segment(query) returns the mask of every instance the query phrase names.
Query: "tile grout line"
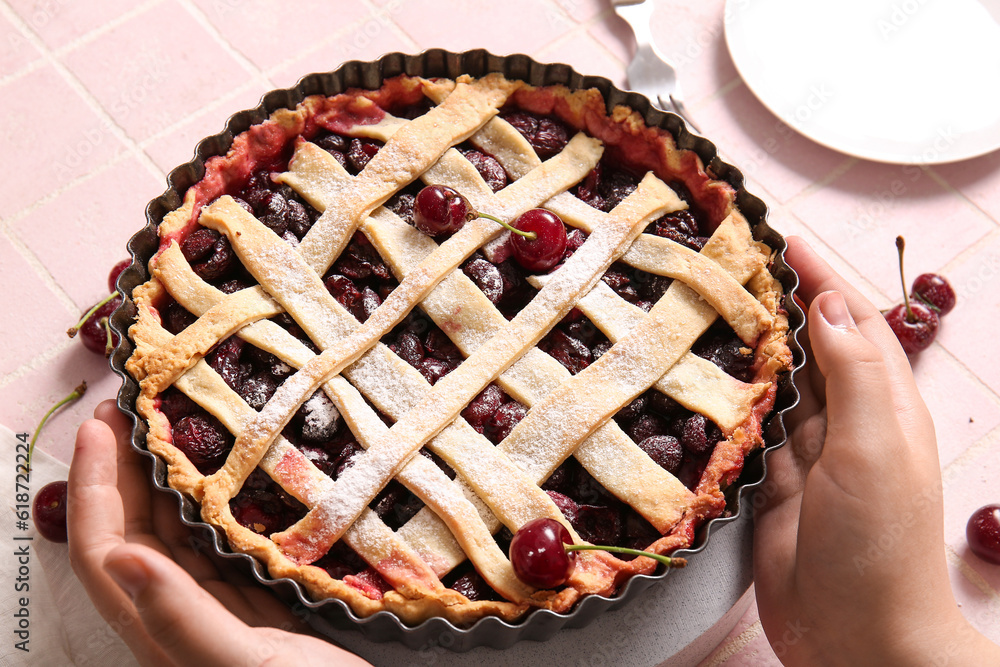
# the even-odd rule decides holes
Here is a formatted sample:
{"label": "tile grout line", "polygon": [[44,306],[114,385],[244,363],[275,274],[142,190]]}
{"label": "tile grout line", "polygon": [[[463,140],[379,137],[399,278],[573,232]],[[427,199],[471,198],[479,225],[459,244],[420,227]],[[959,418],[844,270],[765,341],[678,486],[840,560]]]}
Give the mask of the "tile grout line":
{"label": "tile grout line", "polygon": [[718,89],[709,94],[704,97],[691,107],[692,112],[698,110],[702,110],[708,107],[712,103],[723,98],[737,88],[743,83],[741,78],[738,75],[737,77],[719,86]]}
{"label": "tile grout line", "polygon": [[258,79],[268,91],[276,87],[266,74],[249,58],[227,40],[206,15],[190,0],[177,0],[183,6],[196,22],[204,28],[228,54],[234,58],[247,72]]}
{"label": "tile grout line", "polygon": [[[605,22],[610,17],[616,16],[612,7],[595,15],[588,20],[581,22],[576,21],[571,15],[568,20],[574,27],[566,32],[567,37],[582,34],[590,38],[593,42],[597,44],[602,53],[615,63],[623,67],[623,72],[627,68],[628,62],[624,60],[617,54],[603,41],[592,34],[591,29]],[[551,48],[558,41],[567,41],[565,40],[555,40],[545,47],[546,49]],[[559,9],[565,12],[557,3]]]}
{"label": "tile grout line", "polygon": [[[41,68],[46,64],[46,60],[41,53],[37,57],[19,70],[7,75],[0,77],[0,87],[13,83],[29,75],[35,71]],[[28,42],[28,37],[21,37]]]}
{"label": "tile grout line", "polygon": [[19,379],[40,369],[43,365],[56,358],[71,348],[79,343],[73,339],[66,337],[65,340],[42,352],[21,366],[1,377],[0,378],[0,390]]}
{"label": "tile grout line", "polygon": [[[148,148],[155,142],[180,129],[191,121],[200,119],[247,91],[260,82],[252,78],[242,85],[231,90],[199,108],[197,112],[185,116],[174,124],[164,127],[155,133],[138,142],[138,146],[144,150]],[[220,132],[224,129],[225,120],[221,120],[222,126]]]}
{"label": "tile grout line", "polygon": [[947,559],[965,578],[985,595],[989,598],[1000,601],[1000,593],[994,590],[990,584],[977,572],[949,545],[945,544],[945,550]]}
{"label": "tile grout line", "polygon": [[982,236],[974,241],[964,248],[944,265],[941,269],[941,273],[946,273],[952,271],[966,263],[970,256],[979,252],[999,238],[1000,238],[1000,228],[995,228],[988,231]]}
{"label": "tile grout line", "polygon": [[[800,200],[806,199],[821,190],[827,187],[837,179],[844,175],[857,164],[861,162],[858,158],[848,156],[841,162],[836,165],[823,177],[811,183],[787,200],[784,204],[789,209]],[[795,127],[789,126],[795,131]],[[796,131],[796,135],[800,134]]]}
{"label": "tile grout line", "polygon": [[959,189],[955,187],[928,164],[926,171],[932,179],[936,181],[941,187],[947,191],[952,192],[965,202],[969,207],[979,211],[997,226],[1000,226],[1000,220],[996,219]]}
{"label": "tile grout line", "polygon": [[[399,27],[392,15],[381,8],[375,7],[368,16],[360,19],[328,37],[317,42],[305,50],[272,66],[265,71],[269,77],[293,63],[311,55],[330,45],[339,41],[351,31],[356,31],[378,16],[384,17],[388,24],[387,28],[391,30],[414,50],[420,50],[420,46],[407,34]],[[346,61],[341,60],[333,64],[332,70]],[[350,53],[343,54],[346,59],[350,59]],[[373,7],[370,3],[365,2],[366,6]],[[310,74],[307,72],[302,75]]]}
{"label": "tile grout line", "polygon": [[147,2],[135,6],[87,33],[56,49],[51,51],[53,57],[60,58],[82,46],[94,41],[103,35],[115,29],[130,20],[165,2],[165,0],[147,0]]}
{"label": "tile grout line", "polygon": [[985,391],[995,403],[1000,404],[1000,395],[992,388],[988,385],[971,369],[961,360],[957,357],[945,346],[937,341],[938,348],[953,362],[959,366],[961,372],[969,379],[973,380],[974,384],[980,389]]}
{"label": "tile grout line", "polygon": [[[50,192],[46,195],[7,218],[8,223],[20,221],[38,209],[53,201],[69,190],[96,177],[130,157],[134,157],[133,153],[127,150],[121,150],[104,162]],[[162,172],[157,172],[157,178],[163,178]]]}
{"label": "tile grout line", "polygon": [[968,465],[976,458],[983,453],[989,450],[992,446],[1000,444],[1000,424],[992,429],[975,442],[968,447],[947,465],[942,470],[942,485],[947,484]]}
{"label": "tile grout line", "polygon": [[704,662],[699,665],[699,667],[718,667],[743,650],[746,646],[763,632],[760,620],[758,619],[746,629],[737,636],[727,643],[719,646],[711,656]]}
{"label": "tile grout line", "polygon": [[79,313],[79,308],[68,294],[58,284],[36,255],[14,234],[8,220],[0,223],[0,232],[11,244],[18,253],[29,265],[47,288],[55,294],[59,302],[71,313]]}
{"label": "tile grout line", "polygon": [[860,284],[862,284],[873,293],[877,294],[890,301],[889,297],[879,288],[866,277],[846,258],[835,248],[832,246],[796,213],[790,209],[787,205],[782,205],[785,214],[794,217],[802,226],[808,230],[825,249],[829,250],[830,254],[846,265],[855,275],[857,279],[850,279],[849,282],[856,287]]}
{"label": "tile grout line", "polygon": [[31,31],[30,38],[42,52],[44,57],[60,75],[65,82],[87,103],[114,137],[137,156],[143,165],[159,178],[163,176],[162,172],[145,152],[140,149],[136,143],[115,120],[87,88],[47,47],[37,34],[33,31],[4,3],[0,7],[0,13],[24,30]]}

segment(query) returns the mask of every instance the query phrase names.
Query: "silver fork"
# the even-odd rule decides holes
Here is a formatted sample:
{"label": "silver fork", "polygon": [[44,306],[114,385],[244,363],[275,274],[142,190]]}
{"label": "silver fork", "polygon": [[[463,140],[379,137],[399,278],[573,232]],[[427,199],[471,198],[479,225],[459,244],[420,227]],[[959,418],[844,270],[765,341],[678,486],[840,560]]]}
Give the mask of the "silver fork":
{"label": "silver fork", "polygon": [[699,131],[686,112],[683,104],[681,92],[676,70],[664,54],[657,49],[653,40],[650,27],[653,5],[651,1],[641,0],[611,0],[617,14],[631,26],[636,39],[636,50],[632,60],[627,69],[628,82],[631,89],[648,97],[660,109],[677,113],[695,130]]}

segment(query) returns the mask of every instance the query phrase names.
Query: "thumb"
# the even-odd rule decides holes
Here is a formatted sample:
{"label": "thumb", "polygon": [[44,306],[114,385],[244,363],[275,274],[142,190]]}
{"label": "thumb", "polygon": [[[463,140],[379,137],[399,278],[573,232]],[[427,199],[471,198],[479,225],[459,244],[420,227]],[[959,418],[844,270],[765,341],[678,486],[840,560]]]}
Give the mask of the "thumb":
{"label": "thumb", "polygon": [[271,646],[264,636],[256,632],[231,613],[179,566],[168,558],[152,549],[138,544],[124,544],[112,550],[104,560],[104,569],[120,588],[133,599],[142,625],[152,640],[177,664],[220,665],[257,665],[274,655],[277,646]]}
{"label": "thumb", "polygon": [[828,462],[845,463],[844,459],[870,467],[872,463],[891,455],[905,440],[897,418],[894,382],[882,348],[868,339],[859,329],[843,296],[838,291],[828,291],[816,296],[811,305],[809,315],[810,340],[815,361],[826,381],[827,431],[823,454]]}

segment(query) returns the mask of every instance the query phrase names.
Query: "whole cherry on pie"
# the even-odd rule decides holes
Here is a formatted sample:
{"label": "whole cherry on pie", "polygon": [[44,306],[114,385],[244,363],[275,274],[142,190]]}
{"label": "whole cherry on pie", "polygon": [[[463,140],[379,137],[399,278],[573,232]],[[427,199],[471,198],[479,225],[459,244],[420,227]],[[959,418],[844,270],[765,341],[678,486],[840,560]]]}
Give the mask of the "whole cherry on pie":
{"label": "whole cherry on pie", "polygon": [[685,559],[668,557],[653,553],[629,548],[611,546],[574,544],[570,533],[562,523],[550,518],[539,518],[526,523],[515,533],[510,545],[511,562],[518,577],[526,583],[537,588],[550,589],[563,585],[573,574],[576,564],[576,552],[586,550],[604,551],[651,558],[669,567],[682,568],[687,564]]}
{"label": "whole cherry on pie", "polygon": [[567,243],[567,235],[564,222],[555,214],[545,209],[537,208],[525,212],[515,220],[512,227],[521,232],[526,232],[536,236],[520,235],[513,235],[511,240],[514,258],[521,266],[530,271],[541,272],[548,271],[562,259]]}
{"label": "whole cherry on pie", "polygon": [[564,546],[573,543],[572,537],[564,525],[554,519],[540,518],[528,522],[515,533],[510,545],[510,558],[516,574],[524,582],[534,587],[546,589],[555,588],[564,584],[574,571],[577,557],[574,552],[566,550]]}
{"label": "whole cherry on pie", "polygon": [[416,197],[413,209],[415,226],[426,234],[433,237],[456,232],[469,220],[475,219],[478,215],[465,197],[452,188],[444,185],[431,185],[420,190]]}
{"label": "whole cherry on pie", "polygon": [[982,507],[972,514],[967,524],[966,536],[968,544],[973,553],[985,561],[996,564],[1000,564],[1000,505],[993,504]]}

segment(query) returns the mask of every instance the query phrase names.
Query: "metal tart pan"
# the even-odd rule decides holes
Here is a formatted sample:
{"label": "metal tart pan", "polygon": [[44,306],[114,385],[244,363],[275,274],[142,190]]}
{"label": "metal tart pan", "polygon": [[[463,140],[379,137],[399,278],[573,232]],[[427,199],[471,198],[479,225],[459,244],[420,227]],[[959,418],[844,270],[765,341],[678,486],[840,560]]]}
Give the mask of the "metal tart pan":
{"label": "metal tart pan", "polygon": [[[523,640],[546,641],[563,629],[584,627],[604,612],[624,606],[655,583],[693,573],[692,569],[634,576],[612,597],[589,595],[567,614],[539,610],[512,624],[490,616],[462,629],[439,617],[410,627],[389,611],[359,618],[342,600],[313,601],[297,583],[288,579],[273,579],[259,561],[243,553],[233,553],[221,531],[202,521],[196,503],[167,486],[167,466],[163,460],[146,450],[147,427],[134,408],[140,387],[124,368],[135,346],[126,333],[137,312],[131,290],[149,279],[148,263],[158,248],[157,226],[167,213],[181,206],[184,192],[203,176],[206,159],[226,153],[236,135],[263,121],[279,108],[292,108],[310,94],[334,95],[352,88],[378,88],[383,80],[400,74],[427,77],[481,76],[495,71],[538,87],[561,84],[573,89],[596,88],[602,93],[609,111],[618,104],[630,107],[642,115],[647,125],[663,128],[674,136],[679,148],[695,151],[712,177],[729,182],[736,191],[736,202],[753,229],[754,237],[777,251],[771,270],[784,286],[791,331],[790,344],[796,360],[792,371],[781,378],[774,411],[764,426],[765,448],[749,456],[738,482],[727,489],[728,510],[726,516],[710,520],[699,528],[692,546],[674,554],[688,558],[694,566],[716,532],[738,520],[747,525],[752,510],[751,495],[765,482],[768,453],[783,445],[787,436],[782,417],[799,402],[799,395],[794,385],[794,376],[805,360],[796,336],[804,323],[804,313],[790,296],[799,282],[796,275],[784,261],[785,239],[768,225],[766,204],[745,190],[742,172],[721,160],[713,143],[691,131],[680,116],[656,109],[644,95],[621,90],[604,77],[582,75],[565,63],[542,64],[523,54],[498,56],[481,49],[458,53],[434,49],[414,55],[390,53],[372,62],[348,61],[332,72],[308,74],[293,87],[267,92],[257,107],[231,115],[222,132],[203,139],[197,145],[193,159],[169,172],[167,190],[146,206],[146,225],[127,242],[133,262],[119,277],[117,287],[124,300],[109,321],[121,339],[111,358],[111,366],[124,382],[116,400],[119,408],[132,419],[132,447],[152,461],[152,481],[157,488],[177,498],[182,522],[192,528],[192,539],[228,560],[275,593],[318,630],[336,643],[356,644],[344,629],[358,630],[371,642],[400,642],[409,649],[427,652],[440,662],[444,652],[464,652],[479,646],[506,649]],[[739,539],[726,549],[748,550]],[[678,608],[677,622],[684,624],[684,611]]]}

